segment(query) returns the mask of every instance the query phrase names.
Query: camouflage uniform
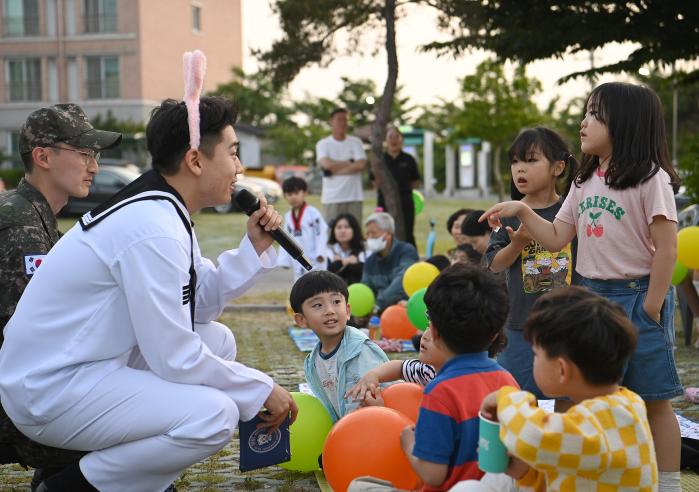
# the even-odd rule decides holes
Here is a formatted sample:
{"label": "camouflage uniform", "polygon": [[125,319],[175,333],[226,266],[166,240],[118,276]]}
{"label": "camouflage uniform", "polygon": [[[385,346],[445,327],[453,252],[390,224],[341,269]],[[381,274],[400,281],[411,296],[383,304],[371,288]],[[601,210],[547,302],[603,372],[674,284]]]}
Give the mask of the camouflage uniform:
{"label": "camouflage uniform", "polygon": [[[40,191],[23,179],[16,190],[0,193],[0,344],[3,340],[2,331],[12,315],[23,292],[43,257],[60,238],[56,218],[47,201]],[[88,148],[97,151],[118,145],[121,139],[119,134],[95,130],[80,107],[74,104],[61,104],[46,108],[42,108],[29,115],[20,133],[19,149],[21,154],[30,153],[35,147],[52,146],[60,141],[82,148]],[[48,447],[32,441],[18,431],[0,406],[0,463],[18,463],[36,468],[61,468],[78,460],[86,453]]]}

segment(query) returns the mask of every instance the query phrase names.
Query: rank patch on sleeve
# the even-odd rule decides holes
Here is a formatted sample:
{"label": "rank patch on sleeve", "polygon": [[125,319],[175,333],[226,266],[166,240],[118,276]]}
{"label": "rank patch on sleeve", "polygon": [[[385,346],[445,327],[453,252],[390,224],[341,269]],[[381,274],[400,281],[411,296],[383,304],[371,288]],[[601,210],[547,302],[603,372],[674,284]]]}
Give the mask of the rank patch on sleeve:
{"label": "rank patch on sleeve", "polygon": [[38,268],[42,263],[46,256],[47,255],[25,255],[24,259],[25,267],[25,273],[28,275],[33,275]]}

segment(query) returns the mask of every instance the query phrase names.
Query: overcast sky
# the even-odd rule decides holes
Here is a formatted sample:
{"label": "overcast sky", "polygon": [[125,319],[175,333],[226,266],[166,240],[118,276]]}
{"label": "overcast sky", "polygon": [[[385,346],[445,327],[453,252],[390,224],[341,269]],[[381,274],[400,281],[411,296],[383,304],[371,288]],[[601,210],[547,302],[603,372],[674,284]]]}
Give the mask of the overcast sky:
{"label": "overcast sky", "polygon": [[[404,87],[403,94],[410,97],[412,104],[424,104],[437,102],[440,97],[449,100],[456,98],[459,88],[459,79],[475,71],[475,67],[487,56],[481,52],[457,58],[438,58],[435,54],[418,52],[418,47],[431,41],[447,38],[436,29],[435,10],[428,7],[409,5],[397,25],[397,39],[399,63],[399,84]],[[375,81],[380,92],[386,77],[386,62],[383,50],[379,50],[376,56],[371,56],[370,49],[379,37],[368,40],[366,54],[340,57],[325,68],[314,66],[304,69],[290,86],[291,97],[299,100],[306,93],[331,98],[337,95],[343,86],[339,77],[346,76],[352,79],[369,78]],[[555,84],[558,77],[590,67],[589,53],[583,53],[560,60],[546,60],[530,64],[527,70],[528,76],[538,78],[543,86],[543,94],[537,101],[542,108],[552,98],[559,94],[564,102],[578,96],[586,96],[590,89],[589,82],[581,79],[561,85]],[[257,66],[256,61],[250,54],[250,48],[267,48],[282,35],[278,20],[273,14],[267,0],[243,0],[244,68],[246,72],[254,72]],[[596,65],[622,59],[632,51],[632,45],[614,45],[595,52]],[[617,75],[603,77],[599,82],[620,79]],[[551,33],[539,33],[548,36],[555,35]]]}

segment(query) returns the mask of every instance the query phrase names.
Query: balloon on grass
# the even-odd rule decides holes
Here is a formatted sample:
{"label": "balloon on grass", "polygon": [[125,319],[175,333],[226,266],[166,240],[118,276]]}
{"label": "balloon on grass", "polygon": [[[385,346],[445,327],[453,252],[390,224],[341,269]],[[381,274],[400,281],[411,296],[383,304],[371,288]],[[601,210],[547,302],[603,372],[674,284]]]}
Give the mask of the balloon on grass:
{"label": "balloon on grass", "polygon": [[686,267],[692,269],[699,269],[699,226],[690,226],[680,230],[678,234],[678,260]]}
{"label": "balloon on grass", "polygon": [[370,314],[374,306],[375,300],[374,294],[371,288],[365,284],[361,283],[354,283],[348,287],[349,295],[348,303],[350,304],[350,311],[353,316],[362,317]]}
{"label": "balloon on grass", "polygon": [[671,283],[674,285],[677,285],[681,283],[688,274],[688,269],[683,264],[678,261],[676,261],[673,271]]}
{"label": "balloon on grass", "polygon": [[416,216],[420,214],[424,207],[424,197],[420,191],[416,190],[412,190],[412,195],[415,213]]}
{"label": "balloon on grass", "polygon": [[398,305],[393,305],[385,309],[380,318],[380,325],[382,337],[390,339],[409,339],[417,333],[417,331],[408,318],[407,312],[405,307]]}
{"label": "balloon on grass", "polygon": [[407,268],[404,274],[402,283],[404,290],[408,296],[412,296],[416,291],[422,288],[426,288],[439,274],[439,269],[433,264],[425,262],[418,262]]}
{"label": "balloon on grass", "polygon": [[288,470],[303,472],[315,471],[320,468],[318,459],[322,452],[325,441],[332,426],[332,419],[323,405],[318,399],[311,395],[297,392],[291,393],[299,409],[297,419],[290,427],[290,443],[291,459],[278,466]]}
{"label": "balloon on grass", "polygon": [[429,321],[426,314],[427,308],[424,301],[424,296],[426,292],[427,288],[421,288],[412,295],[408,301],[407,306],[407,314],[410,321],[418,330],[423,331],[428,327]]}
{"label": "balloon on grass", "polygon": [[370,476],[389,481],[398,489],[415,490],[420,482],[401,447],[400,436],[404,427],[415,424],[407,417],[394,409],[382,407],[366,407],[350,413],[337,422],[328,435],[323,451],[323,470],[330,486],[336,492],[345,492],[352,480],[361,476]]}

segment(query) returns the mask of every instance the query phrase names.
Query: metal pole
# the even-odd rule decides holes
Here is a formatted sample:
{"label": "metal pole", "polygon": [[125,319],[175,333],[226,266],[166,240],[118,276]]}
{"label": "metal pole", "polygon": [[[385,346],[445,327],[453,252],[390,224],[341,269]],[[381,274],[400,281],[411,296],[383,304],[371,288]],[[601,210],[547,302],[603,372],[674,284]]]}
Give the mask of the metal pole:
{"label": "metal pole", "polygon": [[672,97],[672,165],[676,168],[678,164],[677,157],[677,141],[678,119],[678,92],[676,80],[675,75],[675,65],[673,62],[672,70],[672,74],[673,78],[672,83],[673,88]]}

